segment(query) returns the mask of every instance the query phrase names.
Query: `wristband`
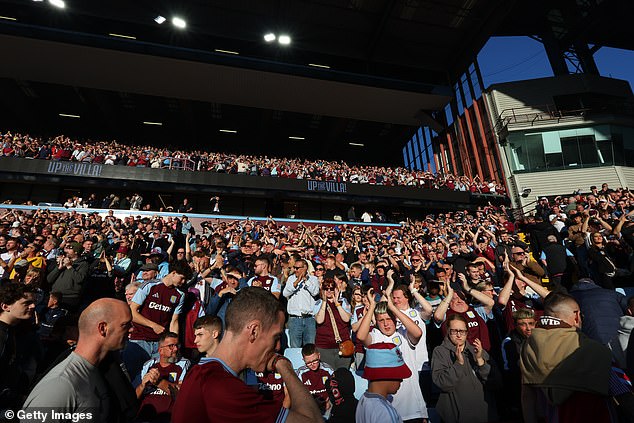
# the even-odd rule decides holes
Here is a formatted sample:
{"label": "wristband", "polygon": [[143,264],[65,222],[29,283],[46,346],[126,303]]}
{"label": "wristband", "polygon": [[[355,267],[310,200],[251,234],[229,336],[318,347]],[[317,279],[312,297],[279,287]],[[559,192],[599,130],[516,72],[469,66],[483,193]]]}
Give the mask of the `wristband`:
{"label": "wristband", "polygon": [[468,289],[467,294],[469,294],[470,296],[470,294],[473,289],[474,288],[469,288],[469,291]]}

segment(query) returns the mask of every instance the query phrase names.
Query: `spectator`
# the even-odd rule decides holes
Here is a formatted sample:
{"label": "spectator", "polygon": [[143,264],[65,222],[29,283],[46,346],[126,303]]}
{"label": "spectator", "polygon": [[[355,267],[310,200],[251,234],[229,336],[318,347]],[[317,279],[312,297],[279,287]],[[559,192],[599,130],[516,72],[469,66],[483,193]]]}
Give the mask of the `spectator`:
{"label": "spectator", "polygon": [[[214,359],[210,362],[193,368],[183,383],[172,414],[172,422],[179,423],[194,421],[198,422],[252,420],[260,422],[272,422],[287,419],[304,419],[308,421],[319,421],[320,415],[318,407],[294,372],[290,361],[273,352],[278,348],[284,325],[284,313],[277,299],[268,292],[259,287],[247,287],[241,291],[227,309],[225,334],[214,354]],[[270,371],[279,373],[286,386],[291,403],[290,409],[281,408],[278,402],[271,400],[264,400],[258,392],[248,387],[237,375],[247,367],[257,372]]]}
{"label": "spectator", "polygon": [[546,416],[557,421],[610,421],[606,398],[608,394],[608,381],[611,369],[611,355],[607,347],[589,338],[579,331],[582,323],[581,310],[573,297],[559,292],[552,292],[546,299],[544,305],[544,313],[521,352],[520,363],[523,383],[522,404],[525,422],[532,423]]}
{"label": "spectator", "polygon": [[74,352],[47,373],[33,389],[21,408],[30,411],[46,409],[62,413],[91,413],[94,421],[111,422],[116,417],[115,402],[98,367],[104,360],[110,351],[116,351],[122,349],[131,326],[132,318],[129,307],[122,301],[111,299],[101,299],[94,302],[83,311],[79,319],[79,339]]}
{"label": "spectator", "polygon": [[626,314],[628,309],[627,300],[625,296],[613,290],[604,289],[595,284],[590,278],[582,278],[570,289],[570,294],[576,301],[584,315],[583,320],[582,332],[589,337],[605,345],[609,343],[611,339],[615,337],[620,327],[619,320]]}
{"label": "spectator", "polygon": [[270,274],[270,260],[266,257],[262,256],[255,260],[255,275],[247,282],[248,286],[259,286],[269,291],[277,298],[279,298],[281,293],[281,287],[278,278]]}
{"label": "spectator", "polygon": [[[416,346],[421,338],[422,332],[419,326],[405,314],[401,313],[396,307],[388,295],[387,300],[376,304],[373,293],[371,289],[367,295],[370,305],[368,311],[364,316],[357,332],[358,339],[362,341],[366,347],[366,354],[374,343],[391,343],[397,346],[409,370],[417,368]],[[426,405],[419,386],[418,372],[410,372],[408,377],[404,378],[401,388],[394,395],[392,404],[402,419],[406,420],[415,419],[427,419],[428,415]],[[370,331],[372,316],[375,320],[377,326]],[[397,329],[396,321],[400,321],[402,325]],[[366,357],[366,368],[371,365]]]}
{"label": "spectator", "polygon": [[143,366],[140,376],[140,382],[136,388],[136,393],[141,402],[139,413],[137,417],[139,420],[156,422],[161,421],[169,422],[172,408],[185,375],[190,365],[190,361],[179,357],[179,351],[178,334],[171,332],[163,332],[159,338],[158,357],[148,360]]}
{"label": "spectator", "polygon": [[3,376],[0,380],[0,410],[17,409],[27,392],[28,380],[16,348],[16,326],[20,323],[30,320],[34,317],[35,307],[33,287],[16,283],[8,283],[0,287],[0,371]]}
{"label": "spectator", "polygon": [[179,325],[178,318],[181,313],[184,299],[184,293],[178,289],[191,276],[191,271],[188,265],[182,262],[175,262],[170,265],[170,272],[162,280],[151,280],[141,285],[131,301],[130,307],[133,318],[133,328],[130,336],[130,340],[124,352],[124,360],[132,378],[136,377],[141,369],[141,365],[158,352],[158,341],[161,333],[167,330],[174,333],[179,334]]}
{"label": "spectator", "polygon": [[302,347],[303,345],[315,342],[316,330],[316,325],[314,315],[315,301],[313,297],[317,296],[320,292],[319,283],[316,277],[308,274],[308,263],[304,260],[295,261],[294,274],[290,276],[286,282],[283,292],[284,297],[288,298],[287,309],[289,317],[288,330],[289,328],[289,343],[292,348]]}
{"label": "spectator", "polygon": [[[536,320],[534,311],[529,309],[521,308],[513,312],[514,328],[502,342],[502,360],[505,392],[504,394],[505,402],[502,406],[508,409],[512,408],[516,410],[521,410],[521,374],[519,361],[521,350],[526,341],[530,336],[536,324]],[[510,413],[514,411],[509,410],[506,412]]]}
{"label": "spectator", "polygon": [[327,380],[332,376],[334,372],[333,368],[326,363],[322,362],[320,353],[315,344],[307,344],[302,347],[302,357],[305,364],[296,370],[299,378],[304,384],[317,403],[322,414],[328,414],[333,404],[330,402],[326,386]]}
{"label": "spectator", "polygon": [[350,306],[345,299],[340,297],[340,291],[333,279],[325,279],[322,284],[320,291],[320,300],[317,301],[314,308],[314,317],[316,325],[316,333],[315,344],[323,356],[323,360],[333,368],[348,368],[350,364],[350,356],[344,356],[340,350],[340,346],[343,342],[350,341],[350,321],[351,313]]}
{"label": "spectator", "polygon": [[220,341],[222,333],[222,322],[218,317],[212,316],[204,316],[199,318],[195,321],[193,326],[194,330],[194,342],[198,352],[201,356],[198,364],[204,364],[210,361],[212,356]]}
{"label": "spectator", "polygon": [[454,314],[459,314],[463,316],[468,323],[468,328],[467,341],[474,344],[476,339],[479,339],[485,350],[489,351],[491,347],[488,329],[485,322],[475,310],[475,309],[466,302],[463,292],[455,292],[449,283],[445,283],[445,288],[446,296],[437,307],[434,313],[434,320],[441,328],[444,335],[446,335],[447,327],[445,319]]}
{"label": "spectator", "polygon": [[467,341],[467,321],[461,314],[454,314],[448,317],[447,323],[448,329],[446,338],[441,345],[434,350],[432,360],[432,380],[440,388],[441,392],[436,408],[443,421],[452,422],[490,422],[498,420],[494,399],[487,387],[492,385],[492,381],[495,380],[495,368],[489,361],[489,357],[480,340],[476,338],[472,344]]}
{"label": "spectator", "polygon": [[540,259],[544,264],[548,272],[549,281],[552,285],[552,290],[557,290],[562,289],[562,281],[563,283],[563,289],[569,289],[572,285],[573,268],[570,257],[575,257],[567,248],[558,242],[557,238],[553,235],[548,235],[547,240],[548,244],[543,249]]}
{"label": "spectator", "polygon": [[347,369],[340,368],[335,371],[326,382],[326,387],[332,407],[328,423],[346,423],[355,421],[356,411],[358,402],[354,395],[355,391],[355,380],[351,372]]}
{"label": "spectator", "polygon": [[80,304],[80,295],[82,291],[84,283],[88,277],[90,268],[88,263],[84,257],[79,257],[83,247],[77,242],[71,242],[64,247],[63,254],[58,255],[56,264],[47,276],[47,280],[53,291],[60,292],[63,296],[65,306],[72,312],[77,310]]}
{"label": "spectator", "polygon": [[364,378],[368,379],[369,385],[367,390],[359,401],[356,412],[356,423],[372,422],[381,423],[398,423],[404,421],[398,411],[388,399],[389,395],[395,395],[400,391],[402,382],[412,376],[412,372],[404,360],[402,354],[394,343],[376,343],[369,346],[367,352],[368,358]]}

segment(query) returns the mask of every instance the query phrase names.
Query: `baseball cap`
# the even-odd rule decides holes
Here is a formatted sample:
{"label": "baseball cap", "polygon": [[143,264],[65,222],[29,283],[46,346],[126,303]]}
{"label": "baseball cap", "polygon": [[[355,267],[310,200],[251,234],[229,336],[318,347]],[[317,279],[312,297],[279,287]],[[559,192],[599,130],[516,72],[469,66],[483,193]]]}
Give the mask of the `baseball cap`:
{"label": "baseball cap", "polygon": [[12,227],[14,228],[18,228],[20,226],[20,222],[19,221],[15,221],[14,223],[13,221]]}
{"label": "baseball cap", "polygon": [[402,380],[408,378],[413,374],[403,360],[402,353],[394,343],[377,343],[369,346],[366,351],[366,363],[363,377],[369,381],[380,380]]}
{"label": "baseball cap", "polygon": [[150,254],[151,255],[158,255],[162,256],[163,255],[163,251],[162,251],[161,247],[155,247],[151,249]]}
{"label": "baseball cap", "polygon": [[127,254],[128,252],[128,247],[126,246],[119,246],[119,247],[116,252],[118,253]]}

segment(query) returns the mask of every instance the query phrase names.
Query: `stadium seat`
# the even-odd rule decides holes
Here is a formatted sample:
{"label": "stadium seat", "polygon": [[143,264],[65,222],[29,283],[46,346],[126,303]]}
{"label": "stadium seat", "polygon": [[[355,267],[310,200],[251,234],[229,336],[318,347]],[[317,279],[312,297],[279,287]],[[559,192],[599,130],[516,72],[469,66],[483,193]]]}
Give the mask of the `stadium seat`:
{"label": "stadium seat", "polygon": [[290,360],[295,370],[304,365],[302,354],[301,355],[302,348],[287,348],[284,352],[284,356]]}
{"label": "stadium seat", "polygon": [[355,382],[355,391],[354,395],[356,399],[360,399],[364,392],[367,390],[368,386],[368,381],[361,376],[363,372],[361,371],[356,372],[356,370],[353,374]]}

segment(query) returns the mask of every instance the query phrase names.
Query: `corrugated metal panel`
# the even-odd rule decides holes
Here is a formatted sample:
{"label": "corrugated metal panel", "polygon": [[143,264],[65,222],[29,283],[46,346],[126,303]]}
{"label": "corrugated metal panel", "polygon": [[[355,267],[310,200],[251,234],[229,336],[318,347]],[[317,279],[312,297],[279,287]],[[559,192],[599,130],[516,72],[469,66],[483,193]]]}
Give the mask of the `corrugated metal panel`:
{"label": "corrugated metal panel", "polygon": [[[570,194],[574,191],[581,189],[582,192],[588,192],[591,185],[599,186],[604,182],[608,183],[610,187],[620,187],[621,183],[615,167],[596,167],[598,168],[566,170],[520,174],[514,175],[517,182],[517,187],[520,192],[526,188],[531,188],[531,193],[527,199],[522,199],[524,204],[542,196],[563,195]],[[632,175],[634,178],[634,169],[632,169]]]}
{"label": "corrugated metal panel", "polygon": [[617,169],[621,174],[623,177],[623,186],[634,190],[634,167],[617,167]]}

